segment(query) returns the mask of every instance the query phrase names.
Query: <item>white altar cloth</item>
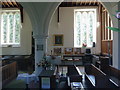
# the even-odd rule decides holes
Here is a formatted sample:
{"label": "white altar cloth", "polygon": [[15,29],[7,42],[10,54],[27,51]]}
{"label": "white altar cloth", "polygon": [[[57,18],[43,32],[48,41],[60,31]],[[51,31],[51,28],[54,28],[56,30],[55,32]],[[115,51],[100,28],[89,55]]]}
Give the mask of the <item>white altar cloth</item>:
{"label": "white altar cloth", "polygon": [[34,81],[36,84],[37,80],[37,76],[34,74],[30,74],[30,75],[27,73],[23,73],[25,74],[20,74],[17,76],[17,80],[24,80],[26,84],[28,84],[32,81]]}

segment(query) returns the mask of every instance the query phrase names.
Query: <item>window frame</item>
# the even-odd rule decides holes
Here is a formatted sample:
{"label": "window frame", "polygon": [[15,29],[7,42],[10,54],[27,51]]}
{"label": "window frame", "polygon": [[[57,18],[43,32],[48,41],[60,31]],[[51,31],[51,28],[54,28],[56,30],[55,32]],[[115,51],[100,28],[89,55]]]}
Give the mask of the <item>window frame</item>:
{"label": "window frame", "polygon": [[[95,35],[93,37],[93,42],[96,42],[97,38],[96,36],[97,32],[96,33],[97,27],[97,21],[98,23],[97,19],[98,15],[97,16],[98,12],[98,7],[84,7],[75,9],[74,10],[74,47],[79,47],[81,48],[82,46],[82,44],[79,46],[76,44],[75,43],[76,43],[75,40],[76,42],[75,37],[76,32],[75,34],[76,30],[76,19],[75,21],[76,17],[76,12],[79,11],[89,11],[87,10],[93,11],[94,9],[95,15],[95,19],[96,23],[95,24],[95,28],[93,32],[92,33],[96,32],[95,33]],[[87,48],[91,48],[93,46],[88,46],[87,44]],[[88,40],[87,38],[86,40]],[[82,39],[81,38],[81,40],[82,40]]]}
{"label": "window frame", "polygon": [[[1,12],[0,11],[1,15],[0,13],[1,22],[0,23],[1,27],[0,28],[2,28],[2,13],[7,12],[14,12],[18,11],[20,15],[20,35],[19,39],[20,37],[20,41],[17,45],[17,43],[2,43],[2,38],[3,40],[2,33],[3,31],[1,29],[0,34],[1,39],[0,42],[0,46],[3,47],[20,47],[21,45],[21,30],[22,26],[21,17],[21,13],[20,9],[16,8],[3,8]],[[15,37],[15,32],[14,35]],[[15,31],[16,31],[16,30],[15,29]],[[7,31],[7,33],[8,33],[8,32]],[[10,33],[9,34],[10,36]],[[7,41],[8,41],[8,40],[7,39]]]}

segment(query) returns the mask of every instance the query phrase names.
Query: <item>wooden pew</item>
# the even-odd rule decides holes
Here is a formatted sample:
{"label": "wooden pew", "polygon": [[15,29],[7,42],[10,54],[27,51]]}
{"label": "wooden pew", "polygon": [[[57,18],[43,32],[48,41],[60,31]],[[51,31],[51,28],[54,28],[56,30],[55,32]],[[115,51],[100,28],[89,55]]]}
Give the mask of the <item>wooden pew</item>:
{"label": "wooden pew", "polygon": [[82,74],[79,69],[79,68],[74,65],[69,65],[68,68],[68,74],[67,72],[68,80],[68,86],[70,86],[70,83],[73,82],[82,82]]}
{"label": "wooden pew", "polygon": [[107,57],[100,57],[101,64],[100,65],[102,71],[106,74],[108,75],[106,76],[108,76],[110,81],[111,81],[115,88],[116,87],[120,87],[120,70],[117,69],[110,65],[109,64],[109,58]]}
{"label": "wooden pew", "polygon": [[117,87],[120,88],[120,70],[119,70],[112,66],[108,66],[106,69],[105,73],[109,76],[109,80]]}
{"label": "wooden pew", "polygon": [[94,89],[95,88],[111,88],[112,87],[113,88],[114,87],[112,83],[110,81],[107,75],[99,69],[92,64],[90,65],[85,66],[85,71],[86,75],[85,73],[86,79],[88,79],[90,81]]}
{"label": "wooden pew", "polygon": [[7,64],[1,67],[2,69],[2,86],[4,87],[6,84],[17,76],[17,67],[16,62],[11,62],[13,63]]}

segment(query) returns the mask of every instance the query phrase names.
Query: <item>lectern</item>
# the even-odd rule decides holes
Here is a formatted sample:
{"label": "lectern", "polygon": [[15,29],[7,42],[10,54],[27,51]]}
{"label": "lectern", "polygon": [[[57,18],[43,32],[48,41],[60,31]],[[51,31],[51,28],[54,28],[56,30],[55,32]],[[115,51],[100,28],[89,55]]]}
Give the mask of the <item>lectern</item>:
{"label": "lectern", "polygon": [[53,89],[54,88],[55,90],[56,86],[56,79],[55,70],[44,70],[40,73],[39,78],[39,84],[40,90],[42,89],[46,89],[44,90],[49,89]]}

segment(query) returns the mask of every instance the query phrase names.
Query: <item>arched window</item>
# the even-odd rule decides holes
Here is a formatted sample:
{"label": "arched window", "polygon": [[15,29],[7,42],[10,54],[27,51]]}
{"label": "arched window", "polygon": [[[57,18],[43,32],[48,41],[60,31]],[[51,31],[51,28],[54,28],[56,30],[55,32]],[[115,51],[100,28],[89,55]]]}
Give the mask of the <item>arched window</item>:
{"label": "arched window", "polygon": [[75,9],[74,12],[74,47],[82,47],[83,44],[86,44],[88,48],[89,47],[92,47],[92,43],[95,42],[96,42],[96,21],[97,23],[96,18],[96,9]]}

